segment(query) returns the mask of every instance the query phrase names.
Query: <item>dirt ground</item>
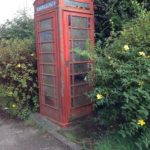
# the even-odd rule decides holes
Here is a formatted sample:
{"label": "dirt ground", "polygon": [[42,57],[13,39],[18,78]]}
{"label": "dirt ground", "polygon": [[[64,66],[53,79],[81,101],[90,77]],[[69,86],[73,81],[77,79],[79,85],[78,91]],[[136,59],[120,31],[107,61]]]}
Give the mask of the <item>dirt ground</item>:
{"label": "dirt ground", "polygon": [[12,119],[9,115],[0,110],[0,150],[68,150],[68,149],[65,145],[56,139],[51,135],[45,132],[46,133],[41,132],[39,129],[29,126],[25,125],[22,121]]}

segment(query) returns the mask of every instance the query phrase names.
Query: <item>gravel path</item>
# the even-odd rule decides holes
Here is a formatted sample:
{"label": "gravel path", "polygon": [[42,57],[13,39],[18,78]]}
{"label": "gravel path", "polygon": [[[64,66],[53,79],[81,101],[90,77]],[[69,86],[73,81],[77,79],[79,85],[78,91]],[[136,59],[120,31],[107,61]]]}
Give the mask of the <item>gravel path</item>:
{"label": "gravel path", "polygon": [[68,148],[64,145],[49,134],[47,133],[41,133],[39,130],[29,126],[24,125],[24,123],[18,120],[14,120],[1,111],[0,112],[0,150],[68,150]]}

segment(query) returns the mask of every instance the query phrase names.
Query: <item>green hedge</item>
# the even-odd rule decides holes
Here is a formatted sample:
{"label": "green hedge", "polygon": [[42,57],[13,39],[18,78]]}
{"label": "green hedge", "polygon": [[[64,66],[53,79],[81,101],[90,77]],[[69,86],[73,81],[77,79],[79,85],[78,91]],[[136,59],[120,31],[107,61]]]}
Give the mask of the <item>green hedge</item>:
{"label": "green hedge", "polygon": [[[111,39],[107,42],[107,46],[105,48],[101,49],[98,43],[95,49],[95,55],[91,55],[91,57],[95,63],[94,63],[91,74],[91,80],[94,81],[95,83],[95,89],[90,95],[95,101],[95,109],[97,112],[97,123],[100,125],[109,126],[114,125],[124,137],[127,136],[134,137],[133,140],[139,149],[150,149],[150,85],[150,13],[143,11],[140,16],[140,17],[124,25],[123,29],[119,37]],[[95,79],[93,80],[93,76]]]}
{"label": "green hedge", "polygon": [[37,81],[37,64],[35,52],[33,50],[33,40],[29,39],[19,40],[21,39],[12,39],[6,40],[2,39],[1,41],[0,39],[0,81],[1,87],[2,85],[5,90],[5,94],[10,97],[7,102],[5,107],[7,107],[9,112],[13,115],[15,116],[19,116],[20,118],[24,119],[29,115],[31,111],[37,111],[38,107],[38,99],[37,92],[38,94]]}
{"label": "green hedge", "polygon": [[128,21],[132,20],[132,19],[136,18],[141,11],[141,9],[145,8],[149,10],[150,10],[150,4],[149,0],[96,0],[94,1],[95,7],[95,31],[96,39],[97,41],[101,41],[101,46],[104,46],[105,44],[106,39],[111,36],[111,35],[114,30],[116,34],[120,34],[119,33],[118,31],[122,30],[122,26]]}

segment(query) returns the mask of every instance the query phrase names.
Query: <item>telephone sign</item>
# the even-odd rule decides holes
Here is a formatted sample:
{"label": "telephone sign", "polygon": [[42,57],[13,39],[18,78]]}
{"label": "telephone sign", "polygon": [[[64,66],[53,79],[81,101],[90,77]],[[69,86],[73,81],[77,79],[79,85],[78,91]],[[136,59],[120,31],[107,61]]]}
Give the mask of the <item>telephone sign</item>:
{"label": "telephone sign", "polygon": [[48,8],[52,8],[56,6],[56,2],[57,1],[53,0],[52,1],[45,3],[39,6],[37,6],[36,11],[42,11]]}

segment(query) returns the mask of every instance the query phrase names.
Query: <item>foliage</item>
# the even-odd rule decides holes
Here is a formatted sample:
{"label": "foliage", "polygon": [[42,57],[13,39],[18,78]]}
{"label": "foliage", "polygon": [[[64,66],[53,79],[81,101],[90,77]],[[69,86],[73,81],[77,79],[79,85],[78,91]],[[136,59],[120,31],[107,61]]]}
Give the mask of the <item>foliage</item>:
{"label": "foliage", "polygon": [[0,39],[10,39],[14,38],[23,39],[27,39],[25,38],[33,40],[34,38],[34,20],[28,16],[27,12],[26,11],[22,11],[11,21],[7,20],[4,24],[0,25]]}
{"label": "foliage", "polygon": [[35,48],[34,25],[34,20],[28,16],[26,11],[22,11],[11,21],[7,20],[7,22],[1,25],[0,26],[0,83],[3,88],[5,92],[4,94],[10,98],[6,98],[4,105],[12,115],[17,116],[18,116],[23,119],[24,119],[29,115],[31,111],[37,111],[38,107],[38,98],[37,94],[38,90],[37,85],[37,65],[35,52]]}
{"label": "foliage", "polygon": [[5,94],[10,97],[10,98],[8,102],[5,107],[8,107],[11,114],[15,116],[19,116],[20,118],[24,119],[29,115],[31,111],[37,111],[38,107],[37,96],[37,70],[36,65],[37,67],[36,60],[36,56],[32,48],[33,42],[29,39],[22,39],[24,40],[18,39],[13,39],[5,40],[7,39],[3,39],[1,40],[0,41],[0,85],[4,85],[6,92]]}
{"label": "foliage", "polygon": [[119,135],[120,134],[114,133],[113,134],[109,134],[104,136],[99,139],[95,146],[94,150],[135,150],[136,148],[133,143],[132,140],[133,139],[124,138]]}
{"label": "foliage", "polygon": [[101,46],[104,46],[105,44],[106,39],[110,36],[111,36],[112,32],[118,33],[122,28],[123,24],[130,20],[131,20],[134,18],[136,18],[143,8],[144,7],[148,9],[150,9],[150,4],[149,0],[95,0],[95,21],[96,39],[97,41],[101,41]]}
{"label": "foliage", "polygon": [[98,43],[95,49],[95,55],[91,55],[91,59],[93,59],[94,63],[91,73],[91,82],[93,82],[93,77],[94,75],[95,89],[90,95],[93,99],[96,99],[95,106],[97,113],[97,122],[101,125],[114,125],[118,127],[119,131],[123,137],[129,136],[136,140],[132,140],[135,142],[139,149],[143,148],[148,149],[150,148],[150,142],[148,134],[150,129],[150,65],[150,16],[150,12],[142,11],[139,17],[125,24],[122,31],[119,36],[111,40],[111,36],[109,39],[105,47],[101,49]]}

